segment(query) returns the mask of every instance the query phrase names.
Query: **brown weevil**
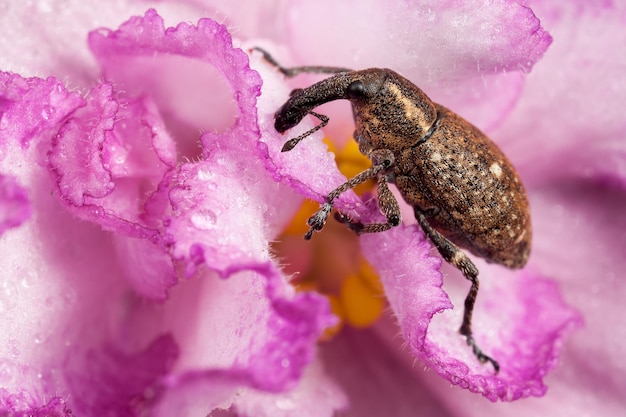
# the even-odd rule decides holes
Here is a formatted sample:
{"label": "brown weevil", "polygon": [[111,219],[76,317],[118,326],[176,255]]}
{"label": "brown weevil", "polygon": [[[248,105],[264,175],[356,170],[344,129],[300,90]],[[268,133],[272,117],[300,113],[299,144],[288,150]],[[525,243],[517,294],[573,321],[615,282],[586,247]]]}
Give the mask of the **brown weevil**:
{"label": "brown weevil", "polygon": [[264,58],[288,77],[303,73],[335,74],[304,89],[294,90],[288,100],[275,114],[275,128],[280,134],[297,125],[308,113],[322,121],[318,126],[285,143],[282,152],[291,150],[302,140],[328,123],[329,118],[312,111],[315,107],[334,100],[345,99],[351,102],[355,123],[354,137],[361,152],[372,160],[372,166],[330,192],[318,211],[307,220],[310,229],[304,238],[310,239],[314,231],[320,231],[331,213],[334,201],[340,194],[370,179],[377,179],[378,206],[386,219],[385,223],[363,224],[339,213],[335,216],[358,234],[384,231],[401,224],[400,206],[388,187],[390,183],[395,185],[406,202],[413,207],[417,222],[445,260],[461,271],[471,284],[464,306],[464,314],[460,331],[480,362],[490,362],[498,373],[498,362],[481,351],[473,337],[471,325],[472,314],[479,287],[478,269],[460,247],[492,263],[498,263],[510,268],[523,268],[529,256],[532,234],[528,199],[521,181],[512,164],[498,147],[476,127],[446,108],[431,101],[425,93],[407,79],[389,69],[372,68],[358,71],[342,68],[314,66],[283,68],[266,51],[256,48]]}

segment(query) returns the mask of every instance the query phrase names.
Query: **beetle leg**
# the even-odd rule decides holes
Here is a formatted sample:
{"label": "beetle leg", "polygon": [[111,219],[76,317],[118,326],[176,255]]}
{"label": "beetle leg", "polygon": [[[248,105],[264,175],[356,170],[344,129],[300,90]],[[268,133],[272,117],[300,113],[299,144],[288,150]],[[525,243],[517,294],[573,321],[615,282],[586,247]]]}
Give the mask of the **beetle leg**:
{"label": "beetle leg", "polygon": [[461,271],[466,278],[472,283],[464,304],[464,312],[462,325],[459,331],[462,335],[466,337],[467,344],[472,348],[474,354],[481,363],[490,362],[494,368],[497,374],[499,370],[499,363],[481,351],[473,337],[471,324],[473,311],[479,287],[478,270],[473,263],[461,249],[447,239],[440,233],[431,227],[426,218],[425,213],[416,208],[415,213],[416,218],[422,229],[437,249],[443,258]]}
{"label": "beetle leg", "polygon": [[381,149],[372,152],[370,156],[373,162],[373,166],[361,172],[329,193],[326,198],[326,202],[321,206],[319,210],[308,219],[307,223],[310,227],[309,231],[306,233],[305,238],[307,240],[311,239],[313,232],[322,230],[332,210],[334,200],[346,191],[370,179],[377,177],[378,174],[389,168],[393,163],[395,158],[392,152],[388,150]]}
{"label": "beetle leg", "polygon": [[307,112],[321,121],[321,123],[304,133],[298,136],[287,141],[282,147],[281,152],[286,152],[292,150],[300,141],[314,133],[328,124],[329,120],[327,116],[311,111]]}
{"label": "beetle leg", "polygon": [[289,78],[290,78],[302,73],[338,74],[339,73],[352,71],[351,69],[340,67],[316,66],[305,66],[289,68],[286,68],[281,65],[265,50],[259,47],[254,47],[250,50],[255,50],[261,53],[266,61],[277,68],[282,74]]}
{"label": "beetle leg", "polygon": [[385,223],[378,223],[364,224],[358,221],[354,221],[344,214],[336,213],[335,218],[339,221],[346,224],[349,228],[358,234],[369,233],[376,233],[385,231],[400,224],[401,220],[401,214],[398,202],[388,186],[388,179],[386,175],[382,175],[378,180],[378,204],[381,211],[385,216],[387,220]]}

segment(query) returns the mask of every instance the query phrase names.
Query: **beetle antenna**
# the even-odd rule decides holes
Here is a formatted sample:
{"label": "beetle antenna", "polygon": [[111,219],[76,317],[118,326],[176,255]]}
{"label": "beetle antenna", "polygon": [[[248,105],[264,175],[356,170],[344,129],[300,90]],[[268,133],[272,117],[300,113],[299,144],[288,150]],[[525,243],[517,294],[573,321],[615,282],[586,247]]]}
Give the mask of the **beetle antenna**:
{"label": "beetle antenna", "polygon": [[278,63],[267,51],[259,47],[250,48],[261,53],[266,61],[277,68],[280,72],[288,78],[291,78],[302,73],[332,74],[353,71],[350,69],[342,67],[318,66],[306,66],[287,68]]}
{"label": "beetle antenna", "polygon": [[298,136],[287,141],[282,147],[281,152],[287,152],[292,150],[300,141],[314,133],[327,125],[330,119],[326,116],[312,111],[308,111],[307,113],[317,118],[322,122],[316,126],[304,133]]}

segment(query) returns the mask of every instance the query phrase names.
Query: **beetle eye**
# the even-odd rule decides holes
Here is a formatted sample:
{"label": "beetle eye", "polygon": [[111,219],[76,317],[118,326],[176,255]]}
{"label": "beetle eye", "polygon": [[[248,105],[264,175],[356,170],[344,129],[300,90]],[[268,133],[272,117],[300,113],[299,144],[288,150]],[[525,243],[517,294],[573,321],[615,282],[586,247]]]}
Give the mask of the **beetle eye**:
{"label": "beetle eye", "polygon": [[353,99],[361,98],[365,97],[365,89],[364,84],[360,81],[354,81],[348,85],[347,92],[347,94],[348,98]]}

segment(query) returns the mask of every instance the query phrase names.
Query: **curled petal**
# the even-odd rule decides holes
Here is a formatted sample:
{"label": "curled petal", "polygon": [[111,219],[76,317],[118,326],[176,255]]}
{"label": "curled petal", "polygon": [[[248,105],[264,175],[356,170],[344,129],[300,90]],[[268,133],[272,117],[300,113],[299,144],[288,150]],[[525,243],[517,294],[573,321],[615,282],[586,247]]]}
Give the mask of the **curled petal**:
{"label": "curled petal", "polygon": [[[391,68],[411,80],[435,100],[466,117],[480,128],[486,130],[497,126],[509,112],[521,93],[522,79],[519,75],[507,76],[509,72],[529,72],[548,48],[552,40],[530,8],[513,1],[484,2],[479,0],[460,2],[397,2],[392,4],[371,0],[356,7],[351,3],[340,4],[327,0],[319,2],[298,1],[290,3],[287,13],[291,50],[301,64],[340,66],[357,69],[374,67]],[[314,25],[309,24],[310,16],[323,15]],[[336,34],[338,29],[342,32],[341,40],[325,38]],[[504,103],[504,107],[495,106]]]}
{"label": "curled petal", "polygon": [[[198,267],[204,264],[224,277],[230,277],[229,284],[235,286],[228,295],[238,298],[228,303],[237,309],[237,313],[219,319],[227,311],[215,312],[210,319],[221,328],[240,328],[237,339],[239,348],[227,354],[236,361],[228,365],[235,372],[245,372],[254,387],[274,390],[294,382],[312,357],[314,343],[324,328],[333,322],[326,300],[313,294],[293,294],[293,289],[287,284],[283,275],[273,264],[268,254],[265,218],[276,217],[276,208],[265,203],[267,194],[280,191],[280,187],[271,181],[258,181],[265,173],[260,163],[246,162],[231,151],[215,151],[206,161],[183,166],[178,177],[180,183],[170,193],[174,216],[167,222],[167,232],[171,239],[172,251],[175,257],[186,261],[189,274],[196,272]],[[177,380],[175,385],[192,383],[197,378],[212,378],[221,367],[203,367],[199,370],[186,372]]]}
{"label": "curled petal", "polygon": [[[118,239],[119,259],[127,273],[130,281],[138,293],[155,300],[165,300],[167,288],[175,284],[176,280],[171,258],[164,247],[159,245],[162,239],[160,232],[162,217],[168,208],[163,202],[163,187],[157,188],[157,184],[169,184],[169,173],[176,164],[174,144],[162,124],[158,111],[148,98],[119,102],[110,84],[101,84],[92,90],[88,98],[88,105],[75,113],[68,121],[53,140],[48,158],[50,172],[56,180],[58,193],[70,211],[81,218],[96,223],[106,230],[118,233],[113,239]],[[149,239],[142,242],[134,239]]]}
{"label": "curled petal", "polygon": [[[565,331],[580,324],[579,316],[562,301],[557,285],[532,272],[514,272],[482,262],[477,263],[480,271],[481,289],[473,318],[474,337],[481,348],[500,362],[501,370],[496,376],[489,365],[479,363],[465,343],[464,338],[456,332],[462,320],[462,307],[467,288],[457,283],[447,284],[446,289],[457,307],[449,311],[452,305],[443,291],[441,273],[437,271],[437,260],[430,257],[430,245],[415,228],[403,227],[390,232],[367,236],[362,239],[364,252],[370,261],[379,271],[390,304],[399,321],[404,336],[413,353],[421,360],[452,383],[481,394],[493,401],[502,400],[509,401],[529,396],[542,396],[546,389],[542,379],[556,362],[561,341]],[[447,267],[453,280],[461,275],[453,268]]]}
{"label": "curled petal", "polygon": [[537,2],[531,7],[544,19],[555,39],[539,65],[529,74],[522,98],[504,125],[493,134],[516,164],[528,186],[569,179],[573,177],[594,179],[626,189],[626,122],[621,109],[626,101],[626,57],[622,54],[615,54],[626,42],[624,27],[625,11],[619,2],[607,2],[602,4],[573,2]]}
{"label": "curled petal", "polygon": [[[294,51],[300,55],[305,51],[297,46],[307,45],[306,59],[331,59],[335,66],[360,67],[385,67],[392,61],[398,70],[424,80],[448,80],[456,78],[466,78],[468,74],[494,73],[506,70],[520,70],[529,71],[550,44],[551,38],[541,27],[539,21],[530,9],[514,1],[484,2],[476,0],[467,2],[403,3],[388,4],[381,2],[371,1],[356,8],[348,3],[339,5],[330,1],[314,2],[300,1],[294,2],[289,11],[290,37]],[[338,27],[342,28],[342,42],[335,42],[330,49],[327,42],[320,41],[320,34],[335,34]],[[306,24],[308,19],[323,10],[331,10],[315,25]]]}
{"label": "curled petal", "polygon": [[136,415],[144,413],[157,401],[160,394],[158,383],[160,379],[170,371],[179,354],[179,348],[171,335],[162,335],[141,351],[131,354],[121,351],[116,348],[105,347],[98,351],[87,351],[77,357],[73,357],[65,372],[68,385],[74,396],[73,403],[77,410],[90,415]]}
{"label": "curled petal", "polygon": [[[164,219],[162,234],[172,256],[185,268],[188,276],[195,275],[189,284],[202,287],[191,293],[182,290],[164,306],[172,327],[167,327],[184,346],[202,346],[183,353],[174,372],[167,380],[167,392],[194,392],[198,387],[197,381],[237,381],[263,390],[279,390],[293,384],[313,357],[315,342],[325,327],[333,323],[327,300],[314,294],[296,294],[269,255],[268,243],[285,221],[284,214],[293,211],[301,199],[289,190],[273,181],[257,156],[256,146],[259,136],[256,105],[261,83],[259,75],[248,67],[248,57],[242,50],[234,48],[226,27],[208,19],[201,19],[196,26],[181,24],[174,28],[165,29],[161,18],[151,9],[142,17],[133,18],[115,31],[101,30],[90,35],[90,46],[103,66],[105,76],[136,95],[149,94],[163,113],[166,125],[175,132],[184,157],[176,170],[161,183],[158,191],[145,207],[150,212],[163,205],[163,195],[172,211]],[[188,73],[180,72],[171,84],[160,82],[159,76],[174,69],[164,56],[180,65],[186,62]],[[193,155],[183,140],[203,129],[211,130],[200,137],[202,149]],[[201,304],[203,313],[191,319],[186,315],[193,302]],[[165,411],[178,400],[167,393],[160,405]],[[219,100],[213,104],[202,100],[216,95]],[[189,101],[200,108],[188,113]],[[217,280],[207,269],[218,273],[225,281]],[[211,303],[218,290],[220,295],[219,303]],[[214,394],[219,397],[226,391],[218,389]],[[223,100],[224,86],[230,100]],[[121,70],[131,67],[137,71]]]}
{"label": "curled petal", "polygon": [[[53,142],[49,157],[49,169],[56,178],[60,195],[74,213],[85,219],[100,224],[103,228],[136,237],[150,237],[156,234],[154,222],[151,228],[143,215],[142,201],[156,189],[149,189],[162,180],[175,164],[173,143],[168,138],[160,125],[157,110],[144,99],[120,104],[113,96],[112,87],[107,83],[94,88],[89,97],[89,104],[74,115],[64,126]],[[91,140],[85,141],[85,136]]]}
{"label": "curled petal", "polygon": [[320,357],[305,370],[296,387],[285,392],[275,393],[270,393],[247,389],[240,393],[233,403],[233,407],[239,415],[253,417],[290,417],[295,412],[302,417],[332,417],[339,411],[347,408],[347,400],[342,388],[328,374],[328,370],[323,367]]}
{"label": "curled petal", "polygon": [[66,402],[61,397],[54,397],[48,401],[44,406],[35,406],[31,407],[27,405],[32,400],[27,393],[15,394],[10,394],[0,387],[0,411],[3,415],[18,416],[41,417],[73,417],[74,415]]}
{"label": "curled petal", "polygon": [[[348,417],[378,417],[387,415],[397,417],[412,417],[422,415],[429,415],[443,417],[451,417],[456,414],[450,412],[446,403],[433,396],[423,379],[441,379],[432,373],[423,373],[422,367],[415,365],[415,358],[402,349],[410,357],[404,360],[396,355],[397,346],[390,348],[390,344],[397,338],[397,326],[381,320],[374,328],[356,330],[348,327],[329,342],[321,345],[321,356],[328,372],[334,380],[338,382],[345,391],[349,401],[349,407],[340,415]],[[385,328],[386,334],[381,337],[376,331]],[[447,389],[449,394],[449,384],[445,384]]]}
{"label": "curled petal", "polygon": [[19,226],[31,216],[32,210],[26,190],[19,185],[14,177],[0,174],[0,236],[8,229]]}
{"label": "curled petal", "polygon": [[0,160],[4,159],[2,149],[10,139],[25,148],[34,140],[46,133],[50,135],[55,134],[61,122],[76,109],[84,104],[83,99],[77,93],[70,93],[54,76],[46,79],[36,78],[24,78],[16,74],[0,72]]}
{"label": "curled petal", "polygon": [[[259,124],[262,136],[257,145],[257,149],[266,167],[275,180],[288,185],[296,190],[305,197],[319,201],[323,201],[328,193],[333,189],[346,181],[346,177],[339,172],[333,155],[322,141],[322,136],[321,132],[315,133],[304,139],[300,145],[288,152],[281,152],[281,148],[288,139],[298,136],[314,127],[310,120],[305,120],[295,128],[288,131],[282,135],[278,133],[274,127],[274,114],[288,98],[289,87],[285,83],[284,76],[264,60],[260,54],[252,52],[251,63],[260,73],[264,79],[263,92],[258,102]],[[337,201],[336,207],[346,210],[360,209],[363,205],[354,192],[350,191],[343,194]],[[315,118],[316,123],[320,122]]]}

